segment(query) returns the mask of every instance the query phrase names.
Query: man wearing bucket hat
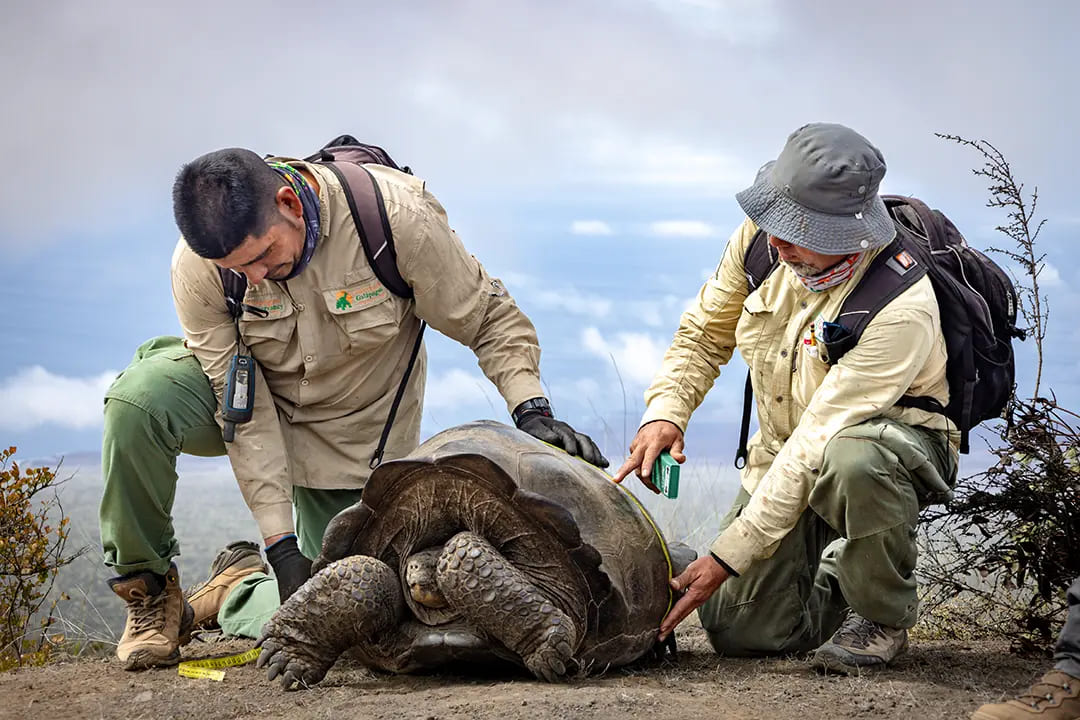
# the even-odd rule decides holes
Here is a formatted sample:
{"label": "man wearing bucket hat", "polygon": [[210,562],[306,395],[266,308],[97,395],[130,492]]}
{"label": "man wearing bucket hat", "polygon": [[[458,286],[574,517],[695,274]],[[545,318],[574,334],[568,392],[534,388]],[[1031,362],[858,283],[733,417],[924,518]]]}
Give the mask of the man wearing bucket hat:
{"label": "man wearing bucket hat", "polygon": [[[691,416],[736,348],[749,366],[760,429],[750,440],[739,492],[710,550],[671,583],[682,596],[660,626],[661,639],[695,608],[718,654],[750,656],[814,651],[813,663],[821,669],[854,672],[887,664],[907,646],[907,631],[917,619],[915,528],[920,507],[946,497],[956,478],[958,432],[944,415],[895,404],[903,395],[927,396],[947,405],[946,352],[935,295],[929,279],[923,276],[876,313],[856,345],[831,366],[818,343],[875,256],[891,243],[897,231],[877,191],[887,168],[881,153],[861,135],[842,125],[814,123],[792,132],[778,158],[762,167],[753,185],[735,196],[747,218],[731,237],[719,267],[684,314],[662,367],[646,393],[647,411],[616,481],[635,471],[650,490],[649,472],[656,457],[665,449],[683,463],[684,431]],[[744,258],[759,228],[780,265],[751,293],[748,288]]]}

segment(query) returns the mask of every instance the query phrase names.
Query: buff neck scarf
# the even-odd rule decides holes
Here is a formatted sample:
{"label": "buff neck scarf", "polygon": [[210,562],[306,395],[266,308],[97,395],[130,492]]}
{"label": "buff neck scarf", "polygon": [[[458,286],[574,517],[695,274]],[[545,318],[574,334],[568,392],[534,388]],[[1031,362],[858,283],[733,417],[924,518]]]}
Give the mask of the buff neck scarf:
{"label": "buff neck scarf", "polygon": [[286,164],[277,162],[271,162],[270,167],[280,174],[288,185],[297,195],[301,201],[305,226],[305,240],[304,247],[301,257],[285,280],[292,279],[302,271],[310,261],[315,250],[320,233],[319,210],[319,200],[313,188],[297,170]]}
{"label": "buff neck scarf", "polygon": [[804,275],[791,268],[806,288],[812,292],[819,293],[846,281],[850,279],[865,253],[856,253],[846,257],[845,259],[821,272],[811,275]]}

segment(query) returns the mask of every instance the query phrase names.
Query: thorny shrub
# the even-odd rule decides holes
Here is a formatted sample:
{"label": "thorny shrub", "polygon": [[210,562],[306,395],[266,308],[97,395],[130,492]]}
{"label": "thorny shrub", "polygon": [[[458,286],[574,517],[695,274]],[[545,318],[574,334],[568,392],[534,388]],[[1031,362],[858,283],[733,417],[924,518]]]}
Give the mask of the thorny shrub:
{"label": "thorny shrub", "polygon": [[1046,651],[1054,642],[1066,615],[1066,590],[1080,571],[1080,415],[1060,405],[1052,390],[1042,393],[1045,338],[1050,306],[1039,285],[1046,256],[1036,243],[1045,220],[1035,221],[1038,188],[1026,194],[1002,152],[985,140],[973,141],[952,135],[938,136],[977,151],[985,162],[972,172],[988,182],[988,207],[1005,210],[1007,221],[997,228],[1012,244],[989,251],[1008,259],[1021,277],[1015,278],[1020,314],[1035,345],[1034,387],[1029,397],[1014,399],[987,445],[996,460],[988,470],[958,482],[955,499],[943,510],[934,509],[926,514],[920,573],[924,598],[924,624],[946,636],[989,636],[1009,639],[1014,649]]}
{"label": "thorny shrub", "polygon": [[1001,442],[991,450],[998,460],[988,469],[959,483],[954,501],[945,510],[928,517],[931,530],[925,537],[922,573],[926,589],[927,621],[948,634],[989,635],[1008,639],[1016,650],[1032,651],[1048,648],[1055,640],[1066,615],[1065,591],[1080,572],[1080,441],[1080,416],[1059,406],[1051,397],[1015,403],[1012,427],[1001,430]]}
{"label": "thorny shrub", "polygon": [[54,470],[47,467],[22,468],[13,459],[16,447],[0,450],[0,671],[23,665],[38,665],[46,663],[62,638],[50,633],[57,603],[67,597],[63,594],[52,600],[42,612],[60,568],[74,560],[76,556],[65,554],[71,520],[64,515],[57,491],[59,484]]}

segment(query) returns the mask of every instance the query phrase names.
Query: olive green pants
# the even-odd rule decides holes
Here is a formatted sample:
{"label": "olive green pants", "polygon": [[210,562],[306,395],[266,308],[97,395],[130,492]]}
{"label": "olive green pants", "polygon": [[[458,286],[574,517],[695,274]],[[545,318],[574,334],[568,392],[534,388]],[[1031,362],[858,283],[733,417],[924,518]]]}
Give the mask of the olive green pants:
{"label": "olive green pants", "polygon": [[[914,573],[917,558],[916,527],[921,507],[946,500],[956,479],[956,460],[944,433],[879,418],[843,430],[827,445],[822,466],[805,511],[771,557],[757,561],[741,575],[727,580],[699,610],[699,617],[717,653],[727,656],[752,656],[806,652],[820,646],[839,627],[849,607],[864,618],[892,627],[909,628],[916,622],[918,611],[917,585]],[[721,524],[722,531],[738,516],[751,498],[743,488]]]}
{"label": "olive green pants", "polygon": [[[217,402],[209,382],[191,351],[177,337],[158,337],[140,345],[130,365],[119,375],[106,393],[102,455],[103,492],[99,514],[105,564],[119,576],[147,570],[164,575],[180,548],[171,519],[178,478],[175,461],[181,453],[210,457],[226,455],[226,450],[216,418]],[[361,489],[323,490],[294,487],[293,496],[299,545],[303,554],[312,559],[319,553],[324,528],[336,513],[360,500]],[[258,572],[232,591],[218,616],[220,624],[238,634],[253,636],[279,605],[276,581]]]}

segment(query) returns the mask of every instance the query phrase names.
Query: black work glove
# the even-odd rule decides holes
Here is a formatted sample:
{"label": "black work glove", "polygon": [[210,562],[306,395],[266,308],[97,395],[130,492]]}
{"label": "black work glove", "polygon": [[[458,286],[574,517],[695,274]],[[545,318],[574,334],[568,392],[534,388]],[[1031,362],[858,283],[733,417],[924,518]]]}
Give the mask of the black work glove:
{"label": "black work glove", "polygon": [[570,454],[575,455],[600,468],[606,468],[609,464],[591,438],[574,430],[569,424],[555,419],[551,413],[549,404],[545,398],[535,398],[526,401],[517,407],[512,414],[516,426],[521,430],[541,440],[564,450]]}
{"label": "black work glove", "polygon": [[266,548],[265,553],[277,579],[281,604],[311,577],[311,560],[302,555],[297,544],[297,539],[295,535],[290,535]]}

